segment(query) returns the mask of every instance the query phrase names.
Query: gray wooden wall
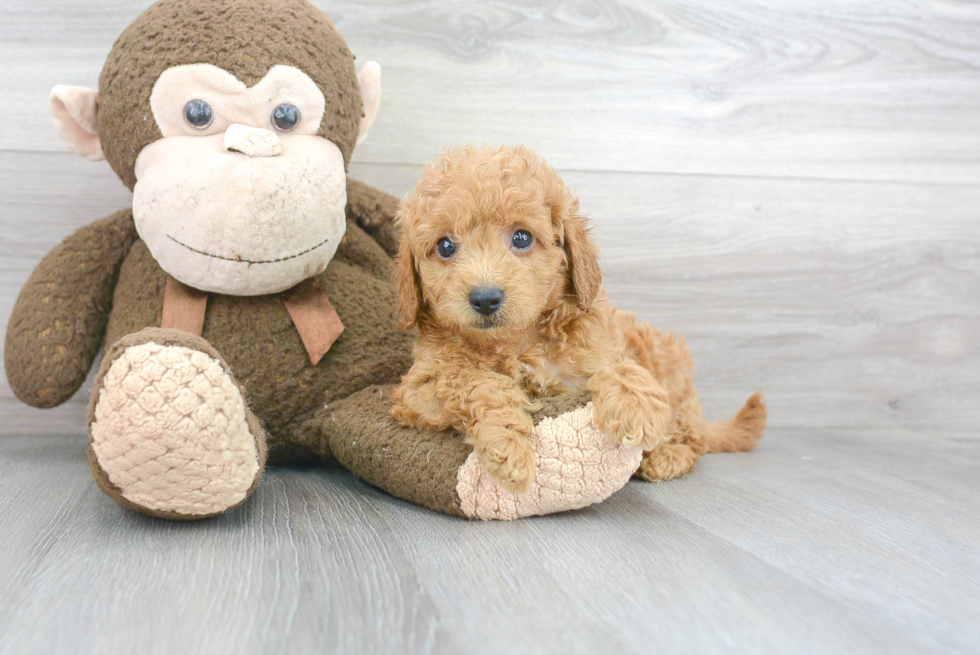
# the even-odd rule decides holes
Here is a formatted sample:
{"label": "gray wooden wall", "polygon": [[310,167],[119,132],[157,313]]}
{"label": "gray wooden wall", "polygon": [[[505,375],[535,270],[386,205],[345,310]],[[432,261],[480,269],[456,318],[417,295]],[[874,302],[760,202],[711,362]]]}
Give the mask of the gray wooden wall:
{"label": "gray wooden wall", "polygon": [[[382,63],[384,104],[369,139],[356,152],[351,174],[400,196],[410,189],[420,167],[450,143],[524,143],[536,149],[561,171],[594,220],[612,297],[656,325],[685,334],[699,364],[698,380],[708,414],[724,416],[759,386],[767,390],[773,426],[974,430],[980,412],[980,3],[948,0],[879,2],[848,0],[733,0],[725,2],[612,0],[470,1],[320,0],[361,60]],[[77,160],[60,144],[47,113],[47,93],[56,82],[93,86],[114,38],[149,2],[129,0],[0,0],[0,331],[23,282],[44,253],[72,230],[129,204],[130,195],[106,166]],[[21,406],[0,382],[0,434],[82,434],[85,391],[62,408],[43,412]]]}

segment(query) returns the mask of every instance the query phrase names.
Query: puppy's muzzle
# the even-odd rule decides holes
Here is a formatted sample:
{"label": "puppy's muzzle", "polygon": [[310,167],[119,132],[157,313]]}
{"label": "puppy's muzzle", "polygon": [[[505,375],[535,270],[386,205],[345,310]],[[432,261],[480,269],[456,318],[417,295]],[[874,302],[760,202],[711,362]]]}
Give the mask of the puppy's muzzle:
{"label": "puppy's muzzle", "polygon": [[474,311],[484,316],[490,316],[497,312],[502,305],[503,297],[502,291],[496,287],[480,287],[472,290],[469,295],[469,302]]}

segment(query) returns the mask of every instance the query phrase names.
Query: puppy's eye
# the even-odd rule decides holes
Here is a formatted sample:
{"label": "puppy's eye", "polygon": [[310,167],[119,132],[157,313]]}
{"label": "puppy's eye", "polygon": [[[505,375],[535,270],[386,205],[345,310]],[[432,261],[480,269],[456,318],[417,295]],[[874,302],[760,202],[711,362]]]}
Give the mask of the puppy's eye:
{"label": "puppy's eye", "polygon": [[288,103],[284,103],[277,106],[273,111],[271,117],[271,121],[277,130],[282,132],[286,132],[291,130],[299,123],[301,118],[299,109],[293,105]]}
{"label": "puppy's eye", "polygon": [[512,237],[512,243],[514,247],[520,250],[526,250],[530,248],[534,241],[533,236],[531,233],[525,230],[517,230]]}
{"label": "puppy's eye", "polygon": [[196,129],[202,130],[210,126],[214,120],[212,107],[205,101],[199,99],[195,99],[186,103],[184,110],[184,116],[188,123]]}
{"label": "puppy's eye", "polygon": [[436,249],[439,256],[444,259],[452,258],[456,251],[456,247],[452,240],[445,236],[444,238],[440,239]]}

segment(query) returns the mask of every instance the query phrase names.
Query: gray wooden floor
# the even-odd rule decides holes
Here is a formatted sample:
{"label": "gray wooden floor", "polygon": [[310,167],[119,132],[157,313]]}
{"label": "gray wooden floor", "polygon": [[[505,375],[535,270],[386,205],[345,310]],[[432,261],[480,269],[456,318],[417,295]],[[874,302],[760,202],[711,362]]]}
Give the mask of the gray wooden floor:
{"label": "gray wooden floor", "polygon": [[980,641],[980,542],[977,438],[853,431],[783,430],[767,435],[765,446],[752,454],[707,456],[692,475],[661,486],[635,481],[604,504],[570,514],[503,523],[474,523],[439,515],[386,496],[341,469],[276,470],[267,476],[248,504],[216,520],[199,523],[168,523],[122,510],[91,483],[81,439],[16,437],[0,440],[0,590],[0,653],[450,653],[678,652],[835,653],[977,652]]}
{"label": "gray wooden floor", "polygon": [[[709,415],[723,417],[760,386],[768,393],[772,428],[757,453],[706,457],[693,475],[659,487],[634,482],[599,508],[508,524],[473,524],[437,515],[387,497],[340,470],[273,470],[247,506],[206,524],[171,524],[123,512],[91,483],[84,456],[86,388],[61,408],[43,412],[21,406],[0,378],[0,653],[494,652],[737,652],[810,653],[980,652],[980,154],[980,3],[948,0],[526,0],[320,0],[359,58],[383,65],[383,104],[370,138],[355,152],[351,175],[401,196],[413,186],[419,168],[449,143],[526,143],[555,164],[593,218],[612,299],[656,325],[685,334],[698,363],[698,384]],[[107,165],[82,162],[66,152],[50,124],[46,94],[57,83],[93,86],[115,37],[149,2],[145,0],[0,0],[0,332],[21,286],[44,253],[71,231],[132,202]]]}

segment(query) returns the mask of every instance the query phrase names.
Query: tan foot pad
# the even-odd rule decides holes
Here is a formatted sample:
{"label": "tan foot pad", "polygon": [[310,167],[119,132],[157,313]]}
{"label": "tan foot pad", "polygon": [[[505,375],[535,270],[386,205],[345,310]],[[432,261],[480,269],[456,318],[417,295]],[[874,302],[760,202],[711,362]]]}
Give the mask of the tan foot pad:
{"label": "tan foot pad", "polygon": [[217,514],[243,501],[260,471],[256,442],[247,425],[245,404],[239,389],[219,361],[195,349],[150,342],[128,347],[112,363],[102,381],[91,427],[93,453],[109,480],[127,500],[150,511],[196,516]]}
{"label": "tan foot pad", "polygon": [[530,437],[537,455],[536,477],[530,489],[519,496],[506,491],[481,466],[475,454],[471,454],[458,471],[456,490],[461,502],[461,509],[470,518],[485,520],[508,520],[581,508],[604,500],[627,483],[640,464],[643,451],[638,447],[628,447],[610,442],[594,424],[594,408],[591,402],[584,407],[538,423]]}

